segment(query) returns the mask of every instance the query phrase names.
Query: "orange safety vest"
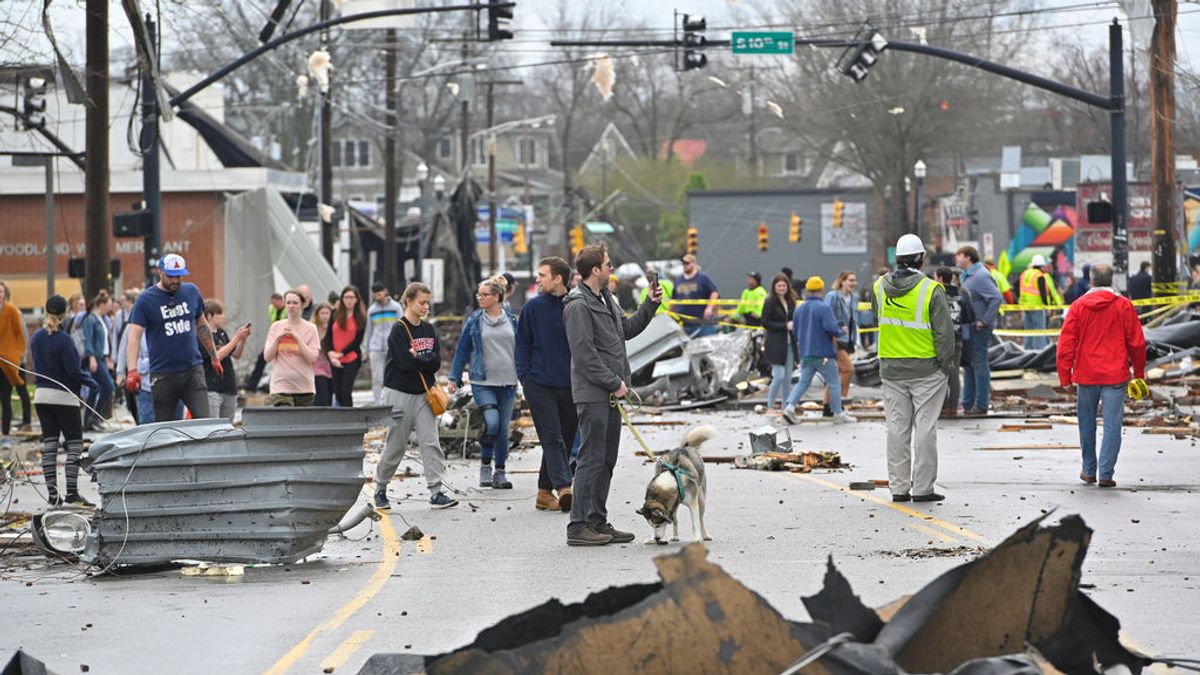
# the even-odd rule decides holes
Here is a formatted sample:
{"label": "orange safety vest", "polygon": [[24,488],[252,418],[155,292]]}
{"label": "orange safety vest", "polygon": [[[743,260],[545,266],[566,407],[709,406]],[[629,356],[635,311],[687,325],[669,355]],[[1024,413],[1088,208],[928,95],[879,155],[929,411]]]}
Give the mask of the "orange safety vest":
{"label": "orange safety vest", "polygon": [[1045,306],[1042,298],[1040,289],[1038,285],[1038,280],[1046,276],[1044,272],[1037,268],[1029,268],[1020,274],[1019,283],[1019,305]]}

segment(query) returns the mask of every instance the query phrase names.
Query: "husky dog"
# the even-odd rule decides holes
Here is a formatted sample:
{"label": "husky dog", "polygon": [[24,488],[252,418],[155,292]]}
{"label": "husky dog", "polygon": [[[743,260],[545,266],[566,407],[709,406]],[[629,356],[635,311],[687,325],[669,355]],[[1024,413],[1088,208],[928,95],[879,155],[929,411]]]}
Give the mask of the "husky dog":
{"label": "husky dog", "polygon": [[672,525],[673,531],[672,541],[679,541],[677,512],[680,505],[686,505],[691,513],[695,542],[712,540],[704,524],[704,516],[706,501],[706,480],[703,460],[697,449],[704,443],[717,435],[716,429],[708,424],[691,428],[685,435],[681,447],[669,451],[659,456],[654,477],[647,487],[644,506],[636,512],[643,516],[654,530],[654,541],[662,546],[667,543],[665,537],[667,524]]}

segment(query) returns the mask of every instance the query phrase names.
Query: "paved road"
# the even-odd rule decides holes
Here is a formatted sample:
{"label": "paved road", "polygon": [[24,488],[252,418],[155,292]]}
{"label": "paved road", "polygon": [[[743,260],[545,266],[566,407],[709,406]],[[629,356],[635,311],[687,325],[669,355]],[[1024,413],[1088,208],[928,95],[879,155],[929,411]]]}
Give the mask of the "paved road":
{"label": "paved road", "polygon": [[[0,656],[22,647],[62,673],[78,672],[84,663],[95,673],[313,673],[334,665],[338,672],[354,672],[375,652],[437,653],[459,647],[496,621],[555,597],[570,603],[606,586],[656,580],[650,558],[668,549],[643,543],[594,549],[565,547],[565,515],[534,511],[536,451],[514,456],[514,491],[472,489],[476,466],[456,461],[447,480],[465,493],[458,509],[430,512],[420,478],[392,483],[393,500],[411,494],[385,524],[363,525],[303,564],[248,569],[239,580],[182,578],[177,570],[123,577],[87,578],[62,565],[0,571]],[[1052,431],[998,432],[999,422],[958,420],[942,426],[940,487],[949,497],[939,505],[894,505],[886,491],[849,493],[848,482],[884,477],[883,427],[878,421],[837,428],[822,422],[792,428],[800,448],[839,450],[853,470],[805,476],[737,470],[728,465],[709,465],[711,558],[764,597],[788,618],[806,619],[800,597],[819,590],[826,557],[831,555],[867,604],[880,605],[911,592],[1048,509],[1056,516],[1079,512],[1095,531],[1083,578],[1097,602],[1119,617],[1132,641],[1152,654],[1195,654],[1200,596],[1200,525],[1194,517],[1200,485],[1200,456],[1194,443],[1127,429],[1114,491],[1080,485],[1076,450],[983,451],[980,446],[1026,443],[1077,443],[1075,427],[1056,425]],[[650,473],[626,435],[610,501],[613,523],[648,539],[650,530],[634,513]],[[747,432],[766,420],[746,411],[673,414],[667,418],[716,424],[721,435],[706,448],[712,455],[747,451]],[[642,427],[648,440],[660,448],[673,444],[686,427]],[[430,536],[422,542],[396,541],[411,522]],[[33,500],[27,488],[20,489],[21,508]]]}

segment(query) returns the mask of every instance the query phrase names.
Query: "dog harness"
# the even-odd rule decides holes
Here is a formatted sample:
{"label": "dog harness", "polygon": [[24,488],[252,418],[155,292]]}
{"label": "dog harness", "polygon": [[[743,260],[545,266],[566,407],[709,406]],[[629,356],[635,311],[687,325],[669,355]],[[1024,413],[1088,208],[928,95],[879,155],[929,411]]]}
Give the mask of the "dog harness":
{"label": "dog harness", "polygon": [[[683,482],[683,476],[691,476],[687,471],[666,461],[658,454],[651,450],[634,426],[628,415],[626,408],[616,397],[610,394],[610,405],[618,409],[626,426],[632,433],[639,444],[648,456],[655,459],[657,463],[665,469],[671,471],[676,481],[679,497],[682,501],[685,496]],[[641,397],[631,389],[629,393],[630,400],[636,398],[635,407],[640,407],[642,403]]]}

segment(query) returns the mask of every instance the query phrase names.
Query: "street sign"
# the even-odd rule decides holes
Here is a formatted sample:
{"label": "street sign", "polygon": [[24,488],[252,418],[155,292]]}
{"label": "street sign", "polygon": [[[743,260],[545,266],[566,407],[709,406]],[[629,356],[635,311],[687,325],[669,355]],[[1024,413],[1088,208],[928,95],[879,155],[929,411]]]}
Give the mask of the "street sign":
{"label": "street sign", "polygon": [[794,35],[790,32],[759,32],[733,32],[731,38],[732,54],[792,54],[794,50]]}

